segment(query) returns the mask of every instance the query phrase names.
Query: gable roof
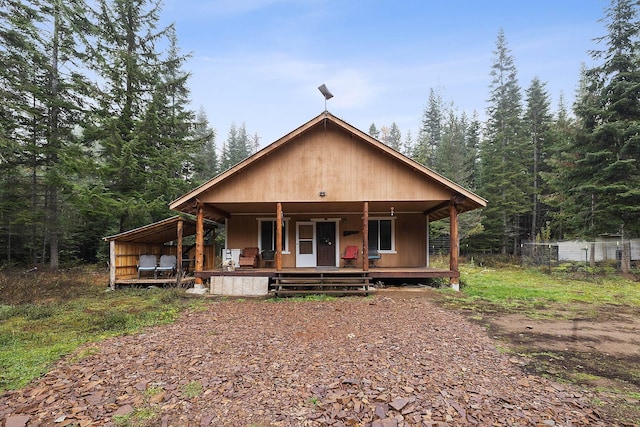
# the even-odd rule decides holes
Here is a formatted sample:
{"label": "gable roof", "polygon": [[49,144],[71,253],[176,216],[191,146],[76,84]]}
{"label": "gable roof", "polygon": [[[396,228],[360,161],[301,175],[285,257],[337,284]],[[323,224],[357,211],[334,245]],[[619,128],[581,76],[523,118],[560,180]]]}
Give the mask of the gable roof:
{"label": "gable roof", "polygon": [[[237,209],[239,204],[247,205],[273,202],[304,203],[319,202],[308,197],[308,186],[314,178],[313,173],[326,179],[327,174],[334,175],[348,168],[344,164],[342,169],[325,164],[342,162],[351,148],[357,158],[355,162],[361,164],[370,159],[379,163],[375,175],[387,174],[387,181],[393,181],[393,177],[403,173],[405,185],[397,186],[375,194],[367,194],[355,183],[352,197],[334,202],[365,200],[408,201],[414,202],[429,200],[430,204],[422,206],[424,213],[429,213],[432,220],[448,217],[449,202],[453,197],[457,202],[458,210],[462,212],[486,206],[486,201],[477,195],[419,163],[411,159],[326,111],[234,166],[172,202],[170,208],[181,212],[194,213],[197,199],[214,205],[217,201],[234,202],[228,204],[229,210],[208,208],[208,218],[221,222],[231,209]],[[297,193],[295,188],[286,194],[278,194],[279,200],[272,200],[272,192],[278,184],[268,183],[273,176],[282,174],[283,162],[301,162],[309,150],[315,150],[321,159],[306,159],[311,175],[306,183],[298,183]],[[341,146],[318,147],[321,132],[330,132],[334,138],[339,138]],[[264,186],[253,191],[238,191],[238,187],[244,189],[258,185]],[[314,139],[316,145],[305,145],[305,141]],[[295,152],[295,156],[285,157],[284,152]],[[333,182],[341,178],[333,176]],[[266,160],[269,156],[272,166]],[[326,150],[337,151],[332,154]],[[377,176],[370,179],[381,179]],[[326,202],[329,198],[321,200]]]}

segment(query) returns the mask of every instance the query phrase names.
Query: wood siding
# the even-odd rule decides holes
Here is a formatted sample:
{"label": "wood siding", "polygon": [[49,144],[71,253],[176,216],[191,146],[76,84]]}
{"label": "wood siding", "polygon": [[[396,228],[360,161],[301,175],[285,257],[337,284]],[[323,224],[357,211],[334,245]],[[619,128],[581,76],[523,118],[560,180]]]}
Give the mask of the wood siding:
{"label": "wood siding", "polygon": [[[140,255],[147,254],[156,255],[159,259],[161,255],[176,255],[176,246],[171,246],[155,244],[135,243],[115,242],[114,246],[115,264],[115,280],[137,278],[138,274],[137,267]],[[215,254],[213,246],[209,245],[205,247],[205,262],[204,269],[212,269],[215,265]],[[189,258],[195,258],[195,247],[189,252]]]}
{"label": "wood siding", "polygon": [[[275,150],[235,175],[230,176],[198,197],[204,203],[222,204],[227,203],[252,203],[280,201],[311,202],[351,201],[356,200],[383,201],[393,200],[400,201],[449,200],[453,193],[392,157],[386,154],[329,121],[326,128],[318,126],[287,144],[286,149]],[[318,196],[321,191],[327,194],[323,197]]]}
{"label": "wood siding", "polygon": [[[424,215],[415,213],[404,214],[400,213],[394,217],[395,225],[395,253],[383,253],[377,265],[381,267],[426,267],[426,220]],[[227,244],[229,248],[240,249],[259,246],[258,217],[246,215],[232,216],[228,221],[228,227]],[[362,266],[362,245],[363,239],[361,214],[342,214],[338,212],[325,214],[329,218],[343,218],[338,224],[338,237],[339,251],[342,255],[348,245],[355,245],[360,249],[356,266]],[[294,268],[296,257],[296,222],[301,221],[309,221],[313,219],[317,219],[318,215],[297,215],[291,216],[285,215],[288,219],[288,243],[289,253],[283,254],[283,268]],[[344,236],[345,231],[357,231],[357,233]],[[380,213],[372,213],[371,217],[381,217]],[[266,217],[275,217],[275,212],[271,215]],[[283,208],[286,213],[286,204]]]}

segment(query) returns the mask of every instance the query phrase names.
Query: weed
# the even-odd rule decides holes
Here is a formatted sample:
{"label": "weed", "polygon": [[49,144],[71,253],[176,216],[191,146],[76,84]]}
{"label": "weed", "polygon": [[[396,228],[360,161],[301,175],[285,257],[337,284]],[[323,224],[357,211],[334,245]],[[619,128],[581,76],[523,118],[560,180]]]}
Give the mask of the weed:
{"label": "weed", "polygon": [[183,395],[189,399],[192,399],[198,396],[202,393],[203,389],[203,387],[201,383],[197,381],[193,381],[186,384],[182,387],[182,391]]}
{"label": "weed", "polygon": [[155,425],[159,415],[157,409],[153,407],[134,408],[134,411],[125,415],[115,415],[112,420],[117,427],[145,427]]}
{"label": "weed", "polygon": [[163,388],[159,386],[156,385],[148,387],[144,392],[144,395],[148,398],[150,398],[162,392],[163,390]]}

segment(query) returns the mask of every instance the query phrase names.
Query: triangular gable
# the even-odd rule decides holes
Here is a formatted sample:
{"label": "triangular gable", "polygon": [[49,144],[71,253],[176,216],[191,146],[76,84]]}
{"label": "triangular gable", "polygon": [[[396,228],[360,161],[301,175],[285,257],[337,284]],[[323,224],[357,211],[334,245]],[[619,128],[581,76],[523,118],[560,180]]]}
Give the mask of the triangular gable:
{"label": "triangular gable", "polygon": [[[346,202],[359,200],[414,201],[436,200],[445,201],[455,197],[461,201],[461,210],[470,210],[487,205],[485,200],[400,153],[329,113],[325,112],[318,116],[233,167],[171,203],[170,208],[191,213],[196,199],[206,204],[281,202],[317,202],[321,201]],[[320,200],[319,193],[325,194]]]}

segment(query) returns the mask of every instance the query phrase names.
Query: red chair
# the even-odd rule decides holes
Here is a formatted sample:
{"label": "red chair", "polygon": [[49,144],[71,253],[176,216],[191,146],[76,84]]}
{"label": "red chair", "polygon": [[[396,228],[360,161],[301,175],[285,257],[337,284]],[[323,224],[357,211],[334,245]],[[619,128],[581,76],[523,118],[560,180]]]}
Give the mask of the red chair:
{"label": "red chair", "polygon": [[344,266],[347,267],[355,267],[355,261],[357,260],[358,254],[358,247],[356,246],[347,246],[344,255],[341,257],[344,261]]}

